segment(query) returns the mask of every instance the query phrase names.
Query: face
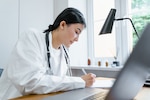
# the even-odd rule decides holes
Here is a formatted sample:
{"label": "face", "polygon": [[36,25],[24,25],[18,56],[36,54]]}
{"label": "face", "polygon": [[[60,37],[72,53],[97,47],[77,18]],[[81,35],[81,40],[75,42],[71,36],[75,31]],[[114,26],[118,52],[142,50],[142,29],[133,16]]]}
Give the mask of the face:
{"label": "face", "polygon": [[63,26],[63,30],[62,34],[63,32],[62,37],[62,42],[66,47],[70,47],[70,45],[77,41],[78,41],[79,37],[79,36],[84,28],[84,25],[77,23],[78,24],[73,24],[67,25],[64,21],[64,25],[61,26]]}

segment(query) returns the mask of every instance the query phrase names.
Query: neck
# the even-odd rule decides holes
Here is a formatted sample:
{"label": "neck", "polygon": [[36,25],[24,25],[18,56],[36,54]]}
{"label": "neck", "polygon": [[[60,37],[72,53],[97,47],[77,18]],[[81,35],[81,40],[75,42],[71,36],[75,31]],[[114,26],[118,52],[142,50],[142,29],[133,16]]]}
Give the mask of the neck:
{"label": "neck", "polygon": [[60,49],[61,43],[59,40],[60,40],[59,37],[58,33],[56,31],[52,31],[52,47],[56,49]]}

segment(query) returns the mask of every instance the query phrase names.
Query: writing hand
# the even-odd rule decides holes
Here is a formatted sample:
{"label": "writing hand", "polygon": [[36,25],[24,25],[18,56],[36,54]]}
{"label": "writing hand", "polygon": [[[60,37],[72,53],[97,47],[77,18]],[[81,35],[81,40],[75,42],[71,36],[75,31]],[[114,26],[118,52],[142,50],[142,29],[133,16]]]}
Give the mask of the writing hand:
{"label": "writing hand", "polygon": [[96,75],[92,73],[89,73],[80,77],[85,81],[86,84],[85,87],[89,87],[92,86],[95,81]]}

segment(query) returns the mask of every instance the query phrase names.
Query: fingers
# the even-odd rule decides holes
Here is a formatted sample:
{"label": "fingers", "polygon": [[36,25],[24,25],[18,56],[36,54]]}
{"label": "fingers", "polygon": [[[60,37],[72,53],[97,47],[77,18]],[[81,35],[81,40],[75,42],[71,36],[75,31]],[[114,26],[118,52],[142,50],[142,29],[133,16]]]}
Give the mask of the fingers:
{"label": "fingers", "polygon": [[88,73],[87,75],[89,75],[91,77],[96,78],[96,75],[92,73]]}
{"label": "fingers", "polygon": [[92,73],[87,74],[89,75],[89,83],[88,87],[92,85],[93,85],[93,84],[95,81],[96,75]]}
{"label": "fingers", "polygon": [[85,81],[86,85],[86,87],[88,87],[92,86],[95,81],[96,75],[92,73],[88,73],[90,74],[87,74],[80,77]]}

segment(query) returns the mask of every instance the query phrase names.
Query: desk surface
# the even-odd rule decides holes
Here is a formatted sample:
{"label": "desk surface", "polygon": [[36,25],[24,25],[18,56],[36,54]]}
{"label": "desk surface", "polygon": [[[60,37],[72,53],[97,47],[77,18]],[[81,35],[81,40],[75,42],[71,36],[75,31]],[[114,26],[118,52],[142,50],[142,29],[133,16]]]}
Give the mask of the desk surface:
{"label": "desk surface", "polygon": [[[56,95],[64,92],[58,92],[56,93],[45,94],[35,95],[31,95],[23,96],[18,98],[12,99],[10,100],[40,100],[46,97]],[[150,96],[150,87],[143,87],[139,92],[135,98],[135,100],[149,100]],[[104,78],[99,78],[102,79],[106,79]]]}
{"label": "desk surface", "polygon": [[150,98],[150,87],[143,87],[139,92],[135,98],[135,100],[149,100]]}

